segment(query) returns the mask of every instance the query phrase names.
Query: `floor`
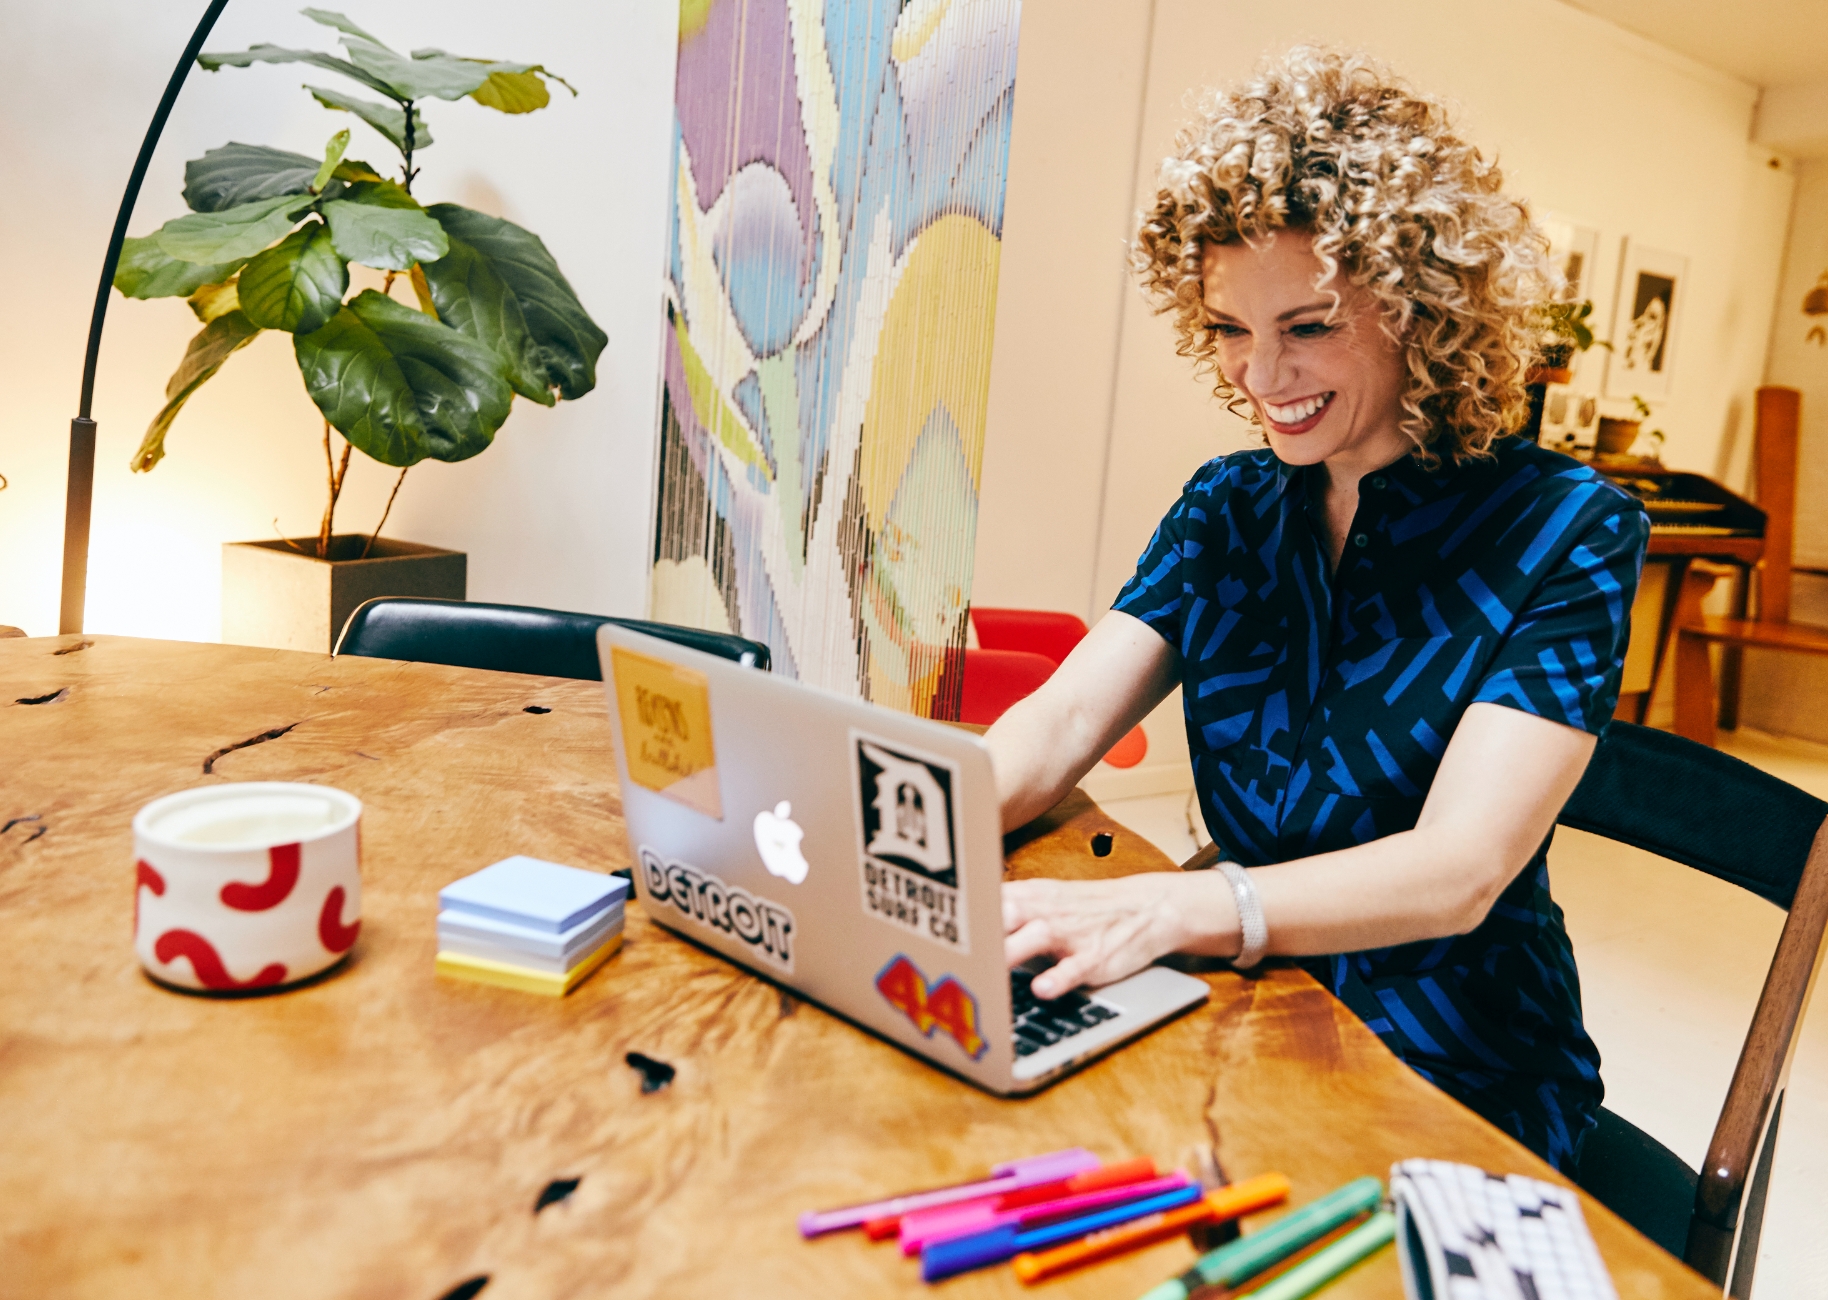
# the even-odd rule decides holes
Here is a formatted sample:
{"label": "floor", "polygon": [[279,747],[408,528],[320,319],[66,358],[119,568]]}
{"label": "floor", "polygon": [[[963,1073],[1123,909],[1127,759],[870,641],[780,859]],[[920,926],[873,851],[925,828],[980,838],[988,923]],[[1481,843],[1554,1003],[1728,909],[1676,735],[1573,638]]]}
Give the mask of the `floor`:
{"label": "floor", "polygon": [[[1608,1106],[1646,1130],[1694,1167],[1701,1163],[1784,916],[1778,909],[1739,889],[1610,841],[1565,829],[1558,831],[1550,860],[1555,897],[1564,909],[1580,966],[1588,1025],[1603,1054]],[[1785,1108],[1756,1276],[1755,1294],[1768,1300],[1828,1297],[1828,1235],[1821,1231],[1817,1197],[1828,1196],[1828,1017],[1818,1001],[1803,1030]],[[1723,735],[1721,748],[1823,798],[1828,798],[1828,746],[1743,729]],[[1185,794],[1105,801],[1106,811],[1180,861],[1207,839]]]}

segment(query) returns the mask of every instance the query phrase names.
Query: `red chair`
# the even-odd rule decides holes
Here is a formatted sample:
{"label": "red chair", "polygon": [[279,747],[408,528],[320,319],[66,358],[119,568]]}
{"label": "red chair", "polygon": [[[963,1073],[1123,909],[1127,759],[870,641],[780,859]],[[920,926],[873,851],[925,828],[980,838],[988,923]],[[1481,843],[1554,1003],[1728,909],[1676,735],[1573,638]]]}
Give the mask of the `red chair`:
{"label": "red chair", "polygon": [[1017,650],[966,648],[960,721],[987,726],[994,722],[1012,705],[1033,692],[1050,677],[1056,666],[1053,661],[1039,654]]}
{"label": "red chair", "polygon": [[[973,606],[969,612],[980,649],[966,649],[961,720],[986,725],[996,720],[1010,705],[1036,690],[1089,632],[1085,622],[1071,613]],[[1134,767],[1147,753],[1147,737],[1139,725],[1122,738],[1102,760],[1118,768]]]}

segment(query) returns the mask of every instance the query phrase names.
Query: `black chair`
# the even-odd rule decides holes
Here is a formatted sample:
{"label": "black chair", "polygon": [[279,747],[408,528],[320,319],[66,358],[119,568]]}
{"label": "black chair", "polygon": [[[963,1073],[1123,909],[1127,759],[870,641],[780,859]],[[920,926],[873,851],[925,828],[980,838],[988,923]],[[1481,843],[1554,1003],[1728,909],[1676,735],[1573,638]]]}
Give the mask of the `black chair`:
{"label": "black chair", "polygon": [[610,623],[763,670],[770,668],[770,651],[765,644],[734,635],[647,621],[489,603],[385,596],[367,601],[353,611],[341,634],[334,653],[587,680],[602,680],[595,633],[602,624]]}
{"label": "black chair", "polygon": [[1789,912],[1706,1156],[1706,1175],[1699,1175],[1654,1139],[1611,1111],[1601,1109],[1599,1127],[1585,1141],[1577,1180],[1586,1191],[1739,1300],[1750,1295],[1772,1162],[1797,1034],[1820,963],[1828,900],[1828,804],[1720,751],[1647,727],[1615,721],[1607,727],[1583,778],[1557,820],[1562,824],[1642,848],[1753,892]]}

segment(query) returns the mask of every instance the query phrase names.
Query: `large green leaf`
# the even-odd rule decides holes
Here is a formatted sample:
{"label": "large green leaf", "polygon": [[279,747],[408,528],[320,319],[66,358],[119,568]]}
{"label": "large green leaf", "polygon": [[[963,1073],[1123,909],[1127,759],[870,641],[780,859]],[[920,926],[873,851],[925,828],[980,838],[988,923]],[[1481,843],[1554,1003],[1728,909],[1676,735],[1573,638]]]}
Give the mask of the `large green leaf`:
{"label": "large green leaf", "polygon": [[569,400],[583,396],[596,385],[595,364],[608,339],[584,309],[540,237],[512,223],[453,204],[438,204],[426,209],[448,232],[483,256],[520,305],[528,329],[538,347],[545,386],[556,388],[562,398]]}
{"label": "large green leaf", "polygon": [[307,7],[299,12],[304,16],[313,21],[349,35],[355,36],[386,48],[377,38],[355,24],[345,15],[339,12]]}
{"label": "large green leaf", "polygon": [[184,261],[215,264],[246,259],[284,235],[315,200],[312,196],[287,194],[252,202],[218,212],[200,212],[168,222],[152,236],[164,254]]}
{"label": "large green leaf", "polygon": [[309,191],[318,162],[298,153],[261,146],[232,143],[212,150],[186,164],[183,197],[192,211],[215,213],[259,200]]}
{"label": "large green leaf", "polygon": [[[306,89],[325,107],[353,113],[385,136],[399,149],[405,150],[405,112],[401,107],[365,100],[330,89],[306,85]],[[428,147],[432,142],[432,137],[416,107],[414,113],[414,151]]]}
{"label": "large green leaf", "polygon": [[539,348],[527,326],[520,303],[483,254],[459,238],[450,237],[450,253],[442,259],[422,264],[420,269],[439,319],[490,348],[505,361],[508,380],[516,392],[548,407],[554,404]]}
{"label": "large green leaf", "polygon": [[[487,79],[469,96],[476,102],[504,113],[515,114],[530,112],[545,107],[550,101],[550,94],[542,79],[558,82],[575,96],[577,92],[570,84],[541,65],[482,59],[461,60],[482,66],[488,73]],[[462,59],[439,49],[429,47],[411,51],[415,60],[437,58]]]}
{"label": "large green leaf", "polygon": [[167,401],[149,427],[130,464],[134,472],[150,471],[163,457],[165,437],[175,417],[193,393],[217,372],[231,354],[253,340],[260,331],[241,311],[231,311],[212,320],[190,341],[183,359],[167,386]]}
{"label": "large green leaf", "polygon": [[245,258],[214,264],[199,264],[173,258],[162,251],[155,235],[139,238],[125,238],[113,281],[114,286],[127,298],[148,299],[173,296],[187,297],[205,285],[222,282],[234,273]]}
{"label": "large green leaf", "polygon": [[380,269],[405,271],[416,262],[439,260],[449,252],[449,241],[443,229],[395,181],[360,182],[350,186],[345,197],[321,205],[337,252],[349,260]]}
{"label": "large green leaf", "polygon": [[348,268],[334,248],[330,234],[323,224],[313,221],[293,232],[278,245],[255,256],[242,270],[238,285],[240,308],[257,327],[307,334],[320,328],[335,314],[348,287]]}
{"label": "large green leaf", "polygon": [[487,79],[490,70],[482,64],[439,53],[423,57],[405,57],[370,39],[349,35],[342,41],[351,61],[370,75],[392,87],[397,98],[409,101],[431,98],[454,100],[470,95]]}
{"label": "large green leaf", "polygon": [[208,71],[217,71],[224,67],[246,67],[256,63],[303,63],[337,72],[392,98],[394,94],[392,87],[353,63],[322,52],[284,48],[268,43],[260,43],[240,52],[228,53],[203,53],[198,56],[197,63]]}
{"label": "large green leaf", "polygon": [[507,416],[513,395],[505,375],[505,362],[492,351],[449,326],[369,289],[344,306],[316,333],[295,335],[295,351],[306,388],[328,421],[364,453],[385,464],[404,467],[429,457],[446,461],[460,461],[484,451]]}

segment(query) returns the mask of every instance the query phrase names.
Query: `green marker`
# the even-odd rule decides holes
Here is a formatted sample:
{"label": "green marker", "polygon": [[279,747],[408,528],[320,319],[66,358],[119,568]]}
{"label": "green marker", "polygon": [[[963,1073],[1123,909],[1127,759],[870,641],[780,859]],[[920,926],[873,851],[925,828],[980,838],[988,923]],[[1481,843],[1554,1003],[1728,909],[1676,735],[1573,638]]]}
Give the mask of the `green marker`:
{"label": "green marker", "polygon": [[1396,1220],[1392,1212],[1380,1210],[1356,1229],[1263,1287],[1250,1293],[1241,1300],[1302,1300],[1366,1257],[1394,1240]]}
{"label": "green marker", "polygon": [[1291,1255],[1360,1214],[1377,1209],[1383,1198],[1383,1186],[1377,1178],[1367,1176],[1353,1181],[1262,1229],[1205,1255],[1185,1273],[1150,1290],[1140,1300],[1185,1300],[1195,1290],[1206,1285],[1234,1287]]}

